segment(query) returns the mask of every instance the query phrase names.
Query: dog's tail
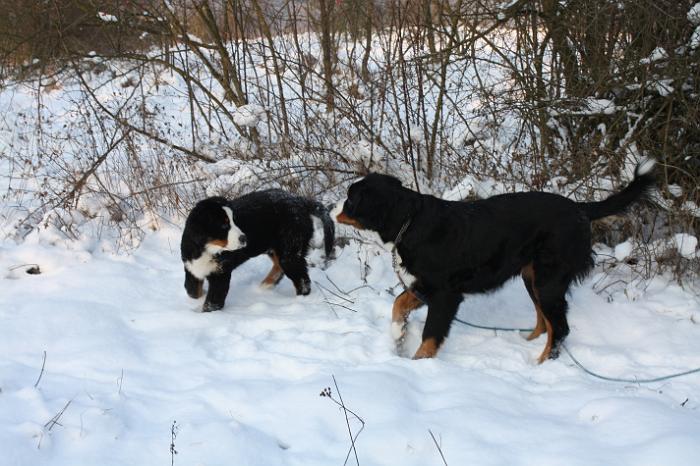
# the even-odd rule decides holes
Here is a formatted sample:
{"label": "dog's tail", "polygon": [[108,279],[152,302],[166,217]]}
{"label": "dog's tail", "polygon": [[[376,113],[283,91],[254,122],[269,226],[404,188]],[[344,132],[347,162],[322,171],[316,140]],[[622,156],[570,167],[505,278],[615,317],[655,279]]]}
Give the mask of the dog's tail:
{"label": "dog's tail", "polygon": [[323,204],[315,201],[310,201],[311,213],[313,215],[321,220],[323,226],[324,240],[324,249],[326,262],[334,258],[335,230],[335,226],[329,214],[330,209],[326,208]]}
{"label": "dog's tail", "polygon": [[623,213],[634,203],[648,198],[651,189],[655,183],[655,177],[653,172],[656,161],[652,158],[645,158],[638,163],[635,169],[633,181],[621,191],[612,195],[603,201],[595,202],[584,202],[578,203],[579,207],[585,212],[590,220],[595,220],[608,216]]}

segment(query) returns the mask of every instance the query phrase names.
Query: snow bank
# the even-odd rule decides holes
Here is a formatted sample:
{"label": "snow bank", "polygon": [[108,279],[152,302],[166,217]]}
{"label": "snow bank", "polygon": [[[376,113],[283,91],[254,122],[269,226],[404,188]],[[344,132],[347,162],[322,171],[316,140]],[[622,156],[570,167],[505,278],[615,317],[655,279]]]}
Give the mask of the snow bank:
{"label": "snow bank", "polygon": [[[443,464],[428,430],[434,434],[449,464],[512,465],[551,464],[584,465],[613,463],[623,465],[694,464],[700,452],[697,434],[700,430],[700,375],[651,385],[613,384],[591,379],[564,357],[536,365],[545,337],[529,342],[516,332],[483,331],[456,324],[437,359],[413,361],[396,352],[390,333],[391,291],[398,292],[388,253],[373,245],[346,247],[327,271],[312,268],[313,291],[309,297],[296,297],[291,282],[285,278],[275,290],[263,290],[257,285],[271,267],[267,257],[256,258],[235,271],[230,295],[222,312],[199,314],[201,303],[186,297],[178,252],[179,228],[151,232],[131,257],[50,244],[40,236],[25,244],[0,243],[0,445],[7,465],[169,464],[172,425],[176,428],[174,465],[342,465],[350,445],[345,416],[336,404],[319,394],[326,386],[366,423],[355,444],[361,465],[412,465]],[[571,291],[569,348],[589,367],[609,375],[644,378],[700,365],[699,305],[695,297],[658,279],[632,303],[633,285],[606,298],[591,290],[602,278],[596,275]],[[458,316],[476,323],[527,327],[534,323],[535,313],[520,280],[512,281],[495,294],[467,297]],[[411,316],[404,353],[411,354],[418,345],[426,311],[420,308]],[[12,266],[39,263],[43,273],[31,276]],[[355,435],[361,425],[350,416],[350,427]],[[46,365],[37,387],[43,355],[46,350]]]}

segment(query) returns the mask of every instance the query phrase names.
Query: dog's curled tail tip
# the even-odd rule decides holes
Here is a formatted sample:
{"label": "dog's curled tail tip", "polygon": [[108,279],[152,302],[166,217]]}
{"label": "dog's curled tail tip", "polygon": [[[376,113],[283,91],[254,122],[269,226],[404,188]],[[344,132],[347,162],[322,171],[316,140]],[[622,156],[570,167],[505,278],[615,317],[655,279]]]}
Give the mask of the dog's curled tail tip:
{"label": "dog's curled tail tip", "polygon": [[639,161],[636,167],[635,172],[636,177],[647,175],[653,171],[656,164],[656,159],[652,157],[645,157]]}

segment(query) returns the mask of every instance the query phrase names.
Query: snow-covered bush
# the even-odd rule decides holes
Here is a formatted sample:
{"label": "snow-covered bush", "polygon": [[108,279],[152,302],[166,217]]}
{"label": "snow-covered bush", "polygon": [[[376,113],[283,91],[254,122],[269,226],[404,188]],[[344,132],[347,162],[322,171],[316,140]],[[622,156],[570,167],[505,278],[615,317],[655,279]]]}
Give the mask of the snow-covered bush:
{"label": "snow-covered bush", "polygon": [[[549,190],[579,199],[599,199],[628,181],[634,161],[644,156],[655,156],[660,162],[658,208],[638,209],[624,221],[613,221],[596,228],[597,239],[613,245],[634,237],[636,245],[624,259],[630,263],[644,263],[647,274],[653,259],[678,271],[698,268],[697,256],[674,253],[672,238],[679,234],[700,235],[698,84],[697,7],[692,1],[670,2],[664,16],[651,14],[658,2],[609,0],[554,2],[437,1],[425,10],[410,2],[361,0],[289,2],[286,9],[271,9],[257,0],[238,2],[166,2],[153,0],[134,3],[134,12],[120,2],[91,16],[102,27],[138,30],[149,46],[90,50],[65,46],[60,66],[42,68],[61,71],[8,80],[0,97],[2,109],[0,163],[7,176],[2,231],[19,238],[43,224],[54,223],[67,235],[80,235],[80,224],[104,224],[138,239],[139,231],[182,216],[195,200],[207,195],[234,195],[261,187],[282,187],[329,201],[339,200],[348,182],[369,171],[385,171],[399,176],[409,186],[455,199],[529,189]],[[650,247],[652,239],[666,245],[661,251]]]}

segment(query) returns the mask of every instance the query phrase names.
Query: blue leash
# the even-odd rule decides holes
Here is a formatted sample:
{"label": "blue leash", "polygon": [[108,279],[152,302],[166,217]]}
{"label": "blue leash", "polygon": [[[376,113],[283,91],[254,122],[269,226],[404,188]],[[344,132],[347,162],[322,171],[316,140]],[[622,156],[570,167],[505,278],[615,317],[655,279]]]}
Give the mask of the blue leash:
{"label": "blue leash", "polygon": [[[636,378],[632,379],[619,378],[611,377],[599,374],[587,368],[576,359],[566,345],[562,344],[561,346],[574,363],[587,374],[599,379],[607,381],[625,383],[635,383],[637,384],[658,382],[680,377],[696,373],[700,373],[700,367],[685,371],[664,376],[645,379]],[[499,327],[474,324],[455,317],[454,320],[468,326],[478,329],[496,331],[517,331],[521,332],[532,331],[535,329],[529,328]],[[423,294],[414,289],[409,290],[419,299],[425,303],[427,301]],[[410,222],[410,219],[404,226],[400,232],[396,242],[398,242]],[[393,249],[392,253],[394,269],[396,270],[396,261]],[[401,283],[405,289],[409,289],[398,274]]]}
{"label": "blue leash", "polygon": [[[611,377],[599,374],[588,369],[575,358],[566,345],[562,344],[563,349],[575,364],[587,374],[599,379],[612,382],[633,383],[637,384],[658,382],[680,377],[696,373],[700,373],[700,367],[682,372],[659,377],[644,379],[635,378],[629,379]],[[498,327],[486,326],[474,324],[455,317],[455,320],[465,325],[479,329],[498,331],[519,331],[524,332],[534,330],[530,328],[520,328]]]}

